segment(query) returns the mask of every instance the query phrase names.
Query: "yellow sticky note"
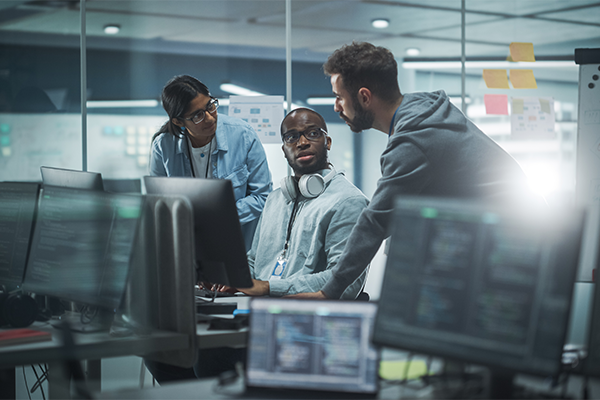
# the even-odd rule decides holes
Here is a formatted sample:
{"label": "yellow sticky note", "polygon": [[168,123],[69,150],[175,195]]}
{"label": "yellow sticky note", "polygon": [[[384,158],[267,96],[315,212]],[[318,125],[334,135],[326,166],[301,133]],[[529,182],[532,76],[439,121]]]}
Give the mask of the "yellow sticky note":
{"label": "yellow sticky note", "polygon": [[[389,380],[416,379],[427,374],[427,366],[424,361],[417,360],[413,361],[381,361],[380,366],[379,373],[382,379]],[[407,372],[407,363],[410,364]]]}
{"label": "yellow sticky note", "polygon": [[512,101],[512,114],[523,114],[524,110],[524,102],[523,98],[513,98]]}
{"label": "yellow sticky note", "polygon": [[539,98],[540,105],[541,107],[541,111],[545,113],[550,114],[551,112],[550,104],[549,100],[541,98]]}
{"label": "yellow sticky note", "polygon": [[512,84],[515,89],[537,89],[537,84],[532,70],[528,69],[512,69],[509,71],[510,79]]}
{"label": "yellow sticky note", "polygon": [[512,61],[535,62],[534,52],[532,43],[512,42],[509,46]]}
{"label": "yellow sticky note", "polygon": [[502,89],[509,89],[507,74],[505,69],[483,69],[483,78],[486,84],[487,88]]}

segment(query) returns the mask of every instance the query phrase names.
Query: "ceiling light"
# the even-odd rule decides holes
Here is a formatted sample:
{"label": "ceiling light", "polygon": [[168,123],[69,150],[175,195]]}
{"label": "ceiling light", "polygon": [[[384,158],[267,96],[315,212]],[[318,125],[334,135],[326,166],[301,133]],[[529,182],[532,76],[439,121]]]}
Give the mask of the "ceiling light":
{"label": "ceiling light", "polygon": [[311,97],[306,100],[307,104],[312,105],[334,105],[335,103],[335,97]]}
{"label": "ceiling light", "polygon": [[104,26],[104,32],[105,34],[114,35],[120,32],[120,25],[113,24],[109,24]]}
{"label": "ceiling light", "polygon": [[131,108],[136,107],[150,108],[159,106],[159,101],[154,99],[149,100],[120,100],[98,101],[87,101],[85,105],[89,108]]}
{"label": "ceiling light", "polygon": [[[479,69],[483,68],[502,69],[517,69],[556,68],[573,68],[577,67],[574,61],[566,61],[559,60],[555,61],[518,62],[498,61],[465,61],[465,69]],[[461,61],[420,61],[416,62],[408,61],[404,61],[401,66],[406,69],[461,69]]]}
{"label": "ceiling light", "polygon": [[374,28],[383,29],[388,27],[389,25],[389,20],[387,19],[383,19],[380,18],[372,20],[372,25]]}
{"label": "ceiling light", "polygon": [[405,54],[409,56],[416,56],[420,55],[421,52],[419,48],[408,48],[405,50]]}
{"label": "ceiling light", "polygon": [[244,96],[264,96],[265,94],[251,90],[241,86],[230,83],[223,83],[220,85],[220,89],[225,92],[237,95]]}

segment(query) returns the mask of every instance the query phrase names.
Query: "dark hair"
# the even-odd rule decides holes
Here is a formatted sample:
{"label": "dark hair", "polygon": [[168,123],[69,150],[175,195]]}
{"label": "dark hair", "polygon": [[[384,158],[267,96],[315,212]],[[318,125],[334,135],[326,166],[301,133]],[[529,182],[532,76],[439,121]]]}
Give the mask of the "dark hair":
{"label": "dark hair", "polygon": [[172,122],[172,118],[180,118],[186,111],[191,101],[199,94],[210,96],[209,88],[193,76],[185,75],[178,75],[169,80],[163,89],[161,95],[162,105],[168,116],[168,119],[153,137],[153,140],[162,133],[170,133],[177,137],[181,137],[181,129]]}
{"label": "dark hair", "polygon": [[312,113],[317,116],[321,123],[321,124],[320,128],[324,129],[327,133],[327,126],[325,121],[323,117],[317,112],[309,108],[304,108],[300,107],[302,108],[297,108],[289,112],[284,118],[281,123],[280,128],[280,133],[283,137],[284,132],[283,131],[283,125],[287,118],[293,114],[299,112],[308,112]]}
{"label": "dark hair", "polygon": [[391,51],[383,47],[379,47],[367,42],[353,42],[352,44],[343,46],[332,53],[323,66],[324,71],[326,75],[340,74],[344,87],[351,95],[355,95],[361,87],[366,87],[375,95],[381,99],[390,103],[396,101],[401,95],[398,83],[398,73],[397,64]]}

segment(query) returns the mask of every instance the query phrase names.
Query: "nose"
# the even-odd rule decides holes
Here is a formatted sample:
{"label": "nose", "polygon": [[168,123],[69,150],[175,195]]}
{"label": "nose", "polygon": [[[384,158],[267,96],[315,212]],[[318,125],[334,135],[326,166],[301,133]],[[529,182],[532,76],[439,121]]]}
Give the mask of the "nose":
{"label": "nose", "polygon": [[215,115],[208,112],[205,112],[204,122],[209,124],[214,122],[215,120]]}
{"label": "nose", "polygon": [[342,107],[341,107],[339,99],[336,99],[334,103],[334,112],[340,112],[342,111]]}
{"label": "nose", "polygon": [[300,135],[300,136],[297,142],[297,147],[306,147],[310,146],[310,142],[304,135]]}

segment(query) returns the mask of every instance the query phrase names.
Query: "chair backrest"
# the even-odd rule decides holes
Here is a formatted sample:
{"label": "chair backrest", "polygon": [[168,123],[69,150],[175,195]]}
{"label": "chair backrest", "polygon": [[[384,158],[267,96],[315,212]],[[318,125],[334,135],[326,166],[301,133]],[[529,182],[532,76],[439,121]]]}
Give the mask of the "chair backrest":
{"label": "chair backrest", "polygon": [[144,356],[152,360],[182,367],[192,367],[197,359],[196,328],[196,315],[194,295],[194,287],[196,280],[194,242],[193,210],[189,202],[184,196],[148,195],[137,244],[132,261],[129,281],[124,302],[124,314],[133,325],[145,329],[155,329],[189,334],[189,348],[181,350],[167,351],[160,351]]}

